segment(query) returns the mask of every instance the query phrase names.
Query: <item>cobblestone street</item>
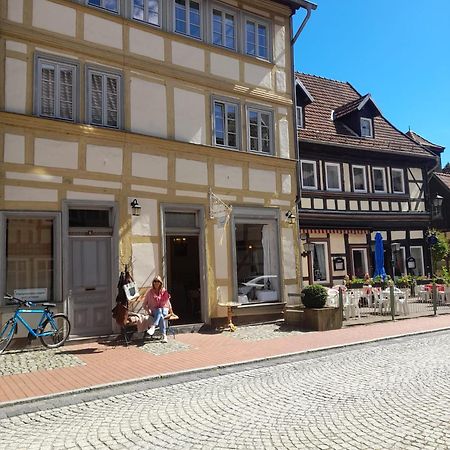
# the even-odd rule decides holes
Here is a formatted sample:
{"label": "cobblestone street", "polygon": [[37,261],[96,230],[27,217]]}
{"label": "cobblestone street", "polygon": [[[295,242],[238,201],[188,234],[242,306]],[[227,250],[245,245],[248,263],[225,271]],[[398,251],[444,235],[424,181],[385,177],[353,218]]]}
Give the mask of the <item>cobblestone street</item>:
{"label": "cobblestone street", "polygon": [[117,449],[185,448],[204,449],[270,448],[341,449],[449,449],[450,442],[450,331],[358,346],[324,354],[310,355],[302,360],[263,368],[241,370],[231,374],[197,380],[55,409],[0,420],[0,449],[44,449],[48,448]]}

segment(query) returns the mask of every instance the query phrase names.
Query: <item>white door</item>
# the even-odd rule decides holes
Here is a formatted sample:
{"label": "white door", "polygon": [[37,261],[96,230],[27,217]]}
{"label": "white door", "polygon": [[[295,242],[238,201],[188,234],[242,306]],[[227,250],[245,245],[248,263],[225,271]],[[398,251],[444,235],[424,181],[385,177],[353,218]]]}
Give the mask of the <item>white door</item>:
{"label": "white door", "polygon": [[74,236],[69,238],[70,246],[69,289],[72,291],[68,306],[73,336],[94,336],[111,333],[112,327],[111,311],[112,305],[111,294],[111,237],[102,237]]}

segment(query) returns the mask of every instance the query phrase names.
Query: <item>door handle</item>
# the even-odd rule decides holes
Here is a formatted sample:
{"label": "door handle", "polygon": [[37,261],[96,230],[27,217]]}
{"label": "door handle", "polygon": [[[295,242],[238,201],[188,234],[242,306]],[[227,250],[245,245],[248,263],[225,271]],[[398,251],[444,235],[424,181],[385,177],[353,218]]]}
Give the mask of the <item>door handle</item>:
{"label": "door handle", "polygon": [[85,291],[95,291],[96,289],[96,287],[87,287],[86,286]]}

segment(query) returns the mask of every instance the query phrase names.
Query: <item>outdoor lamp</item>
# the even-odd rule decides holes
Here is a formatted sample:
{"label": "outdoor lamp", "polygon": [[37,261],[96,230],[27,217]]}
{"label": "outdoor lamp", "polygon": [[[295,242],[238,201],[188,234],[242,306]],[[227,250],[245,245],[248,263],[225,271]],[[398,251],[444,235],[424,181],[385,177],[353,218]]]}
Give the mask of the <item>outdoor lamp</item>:
{"label": "outdoor lamp", "polygon": [[295,224],[295,214],[290,210],[288,210],[285,215],[286,217],[286,222],[290,224]]}
{"label": "outdoor lamp", "polygon": [[303,243],[303,247],[304,251],[301,254],[302,257],[307,257],[312,252],[314,248],[314,244],[312,243]]}
{"label": "outdoor lamp", "polygon": [[441,214],[443,202],[443,197],[438,194],[434,198],[432,202],[433,210],[433,216],[440,216]]}
{"label": "outdoor lamp", "polygon": [[132,211],[132,215],[135,216],[140,216],[141,208],[141,207],[138,202],[137,199],[134,199],[130,204]]}

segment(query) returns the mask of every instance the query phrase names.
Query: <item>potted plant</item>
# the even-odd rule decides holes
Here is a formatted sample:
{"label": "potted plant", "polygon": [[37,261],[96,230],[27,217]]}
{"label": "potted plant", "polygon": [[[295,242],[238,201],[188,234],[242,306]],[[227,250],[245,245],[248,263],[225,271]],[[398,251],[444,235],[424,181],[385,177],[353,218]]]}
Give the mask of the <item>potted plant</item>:
{"label": "potted plant", "polygon": [[323,286],[319,284],[315,284],[304,287],[302,291],[302,301],[304,308],[302,318],[302,324],[304,329],[308,330],[323,331],[333,329],[337,329],[342,327],[342,312],[340,308],[330,307],[325,307],[328,295],[327,289]]}
{"label": "potted plant", "polygon": [[365,284],[365,280],[362,278],[353,277],[348,281],[347,286],[350,289],[355,289],[362,288],[364,285]]}
{"label": "potted plant", "polygon": [[424,276],[419,276],[417,277],[416,277],[415,281],[417,285],[422,285],[431,284],[432,282],[432,280]]}

